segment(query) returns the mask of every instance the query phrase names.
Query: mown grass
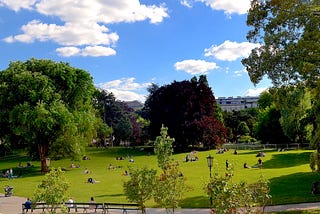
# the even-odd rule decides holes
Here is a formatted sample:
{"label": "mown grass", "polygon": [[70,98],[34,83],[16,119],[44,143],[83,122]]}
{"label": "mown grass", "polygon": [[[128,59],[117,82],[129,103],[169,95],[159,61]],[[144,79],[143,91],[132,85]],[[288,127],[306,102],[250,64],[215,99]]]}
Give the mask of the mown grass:
{"label": "mown grass", "polygon": [[[250,183],[255,182],[262,175],[270,181],[272,200],[270,204],[283,204],[309,202],[319,201],[320,196],[315,196],[311,194],[311,183],[315,180],[319,180],[319,174],[312,173],[309,166],[309,156],[312,151],[300,150],[296,150],[283,152],[273,151],[266,151],[267,156],[262,158],[264,163],[263,169],[254,168],[244,169],[242,165],[246,162],[249,166],[253,166],[257,163],[256,150],[246,150],[238,151],[238,155],[234,155],[232,150],[223,154],[216,154],[215,150],[210,151],[198,152],[199,161],[185,162],[186,153],[174,155],[175,160],[179,161],[183,173],[187,183],[191,187],[190,191],[186,193],[180,207],[200,208],[209,206],[209,200],[203,190],[203,185],[209,180],[209,169],[207,165],[206,157],[210,154],[214,156],[214,165],[212,169],[212,173],[218,173],[224,176],[225,170],[225,161],[228,160],[229,164],[233,166],[234,170],[234,181],[237,182],[244,180]],[[158,169],[156,157],[150,151],[137,149],[121,148],[112,148],[106,149],[88,148],[87,155],[91,159],[74,164],[80,164],[81,168],[70,168],[71,161],[67,159],[51,161],[51,167],[61,167],[65,169],[65,174],[71,185],[68,194],[73,197],[76,201],[86,202],[94,195],[96,202],[128,202],[123,192],[123,182],[130,178],[121,174],[126,170],[130,170],[130,166],[136,168],[147,166],[150,168]],[[4,178],[0,178],[1,186],[10,185],[14,187],[14,194],[19,196],[28,197],[32,197],[33,193],[37,186],[43,178],[43,175],[39,172],[41,163],[33,161],[34,168],[23,168],[22,177],[11,180]],[[0,161],[0,170],[5,170],[12,167],[16,175],[20,169],[16,167],[20,161],[26,166],[27,158],[17,159]],[[135,162],[130,164],[128,157],[124,160],[114,160],[118,156],[126,157],[133,156]],[[86,182],[89,177],[91,177],[98,181],[96,184],[90,184]],[[92,174],[84,174],[83,171],[86,167],[90,170]],[[112,170],[108,169],[109,164],[120,167]],[[150,200],[147,205],[150,207],[155,206],[154,202]]]}

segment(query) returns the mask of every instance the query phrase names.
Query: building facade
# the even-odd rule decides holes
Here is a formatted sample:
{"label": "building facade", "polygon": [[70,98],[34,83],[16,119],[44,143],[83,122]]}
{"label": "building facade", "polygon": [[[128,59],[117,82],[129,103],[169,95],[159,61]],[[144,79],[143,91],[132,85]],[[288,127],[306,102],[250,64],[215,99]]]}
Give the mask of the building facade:
{"label": "building facade", "polygon": [[239,96],[237,97],[227,97],[229,98],[224,97],[220,97],[216,99],[217,104],[219,104],[220,105],[222,110],[225,111],[237,111],[249,108],[257,108],[258,106],[258,104],[259,96],[255,97],[243,97]]}

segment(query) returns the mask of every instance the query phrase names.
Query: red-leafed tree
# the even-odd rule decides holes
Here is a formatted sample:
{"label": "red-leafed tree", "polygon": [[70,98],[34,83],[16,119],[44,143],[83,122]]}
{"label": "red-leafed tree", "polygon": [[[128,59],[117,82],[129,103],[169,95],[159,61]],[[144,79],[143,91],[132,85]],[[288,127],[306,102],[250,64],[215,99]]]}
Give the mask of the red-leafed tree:
{"label": "red-leafed tree", "polygon": [[188,81],[187,80],[179,82],[175,81],[169,85],[162,86],[153,91],[150,94],[145,104],[145,108],[150,121],[150,135],[152,139],[158,136],[162,125],[166,126],[169,130],[168,134],[174,138],[175,142],[173,146],[176,151],[181,151],[185,150],[190,146],[194,147],[202,143],[207,148],[213,148],[215,144],[220,144],[224,141],[226,134],[226,130],[223,125],[222,122],[216,119],[216,102],[212,91],[208,84],[207,80],[205,76],[200,76],[199,81],[195,77]]}

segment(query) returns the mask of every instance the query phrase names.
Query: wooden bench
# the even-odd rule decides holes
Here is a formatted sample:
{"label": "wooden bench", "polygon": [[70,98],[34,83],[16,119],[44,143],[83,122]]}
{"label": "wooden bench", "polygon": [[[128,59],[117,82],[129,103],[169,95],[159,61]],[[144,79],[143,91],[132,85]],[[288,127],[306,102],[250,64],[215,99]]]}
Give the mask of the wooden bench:
{"label": "wooden bench", "polygon": [[109,212],[109,210],[114,210],[114,209],[118,210],[122,210],[123,214],[125,214],[128,212],[126,211],[132,210],[136,210],[136,211],[140,210],[140,206],[138,204],[132,203],[104,203],[105,209],[108,214]]}
{"label": "wooden bench", "polygon": [[29,209],[25,207],[25,203],[22,204],[22,213],[26,213],[29,211],[33,212],[35,210],[42,210],[43,213],[47,210],[55,211],[60,210],[62,206],[66,207],[68,212],[76,213],[80,212],[85,213],[87,213],[94,210],[95,213],[98,213],[100,211],[104,214],[109,213],[110,210],[122,210],[122,214],[126,214],[131,210],[136,210],[136,211],[140,210],[140,208],[138,204],[132,203],[81,203],[77,202],[73,203],[65,203],[57,205],[53,207],[50,206],[45,203],[41,203],[39,202],[35,204],[32,204],[32,208],[30,209]]}
{"label": "wooden bench", "polygon": [[31,209],[26,207],[24,202],[22,205],[22,213],[26,213],[30,210],[32,213],[35,210],[42,210],[43,213],[48,207],[46,204],[47,203],[40,203],[32,204]]}
{"label": "wooden bench", "polygon": [[104,203],[65,203],[65,207],[66,205],[69,213],[72,210],[77,213],[78,212],[82,211],[83,213],[87,213],[88,211],[92,211],[94,210],[96,212],[100,210],[102,213],[106,213],[104,205]]}

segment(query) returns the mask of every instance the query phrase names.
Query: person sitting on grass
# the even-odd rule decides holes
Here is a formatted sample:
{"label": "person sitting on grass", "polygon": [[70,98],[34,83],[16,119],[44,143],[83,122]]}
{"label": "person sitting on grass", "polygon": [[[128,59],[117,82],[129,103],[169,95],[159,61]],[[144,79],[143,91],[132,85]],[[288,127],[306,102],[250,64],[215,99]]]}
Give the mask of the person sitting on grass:
{"label": "person sitting on grass", "polygon": [[83,172],[84,174],[88,174],[91,173],[89,169],[88,171],[88,168],[85,168]]}
{"label": "person sitting on grass", "polygon": [[251,167],[247,166],[247,163],[244,163],[243,167],[245,168],[249,168]]}
{"label": "person sitting on grass", "polygon": [[89,177],[91,178],[88,178],[87,182],[93,184],[97,183],[96,182],[93,178]]}

